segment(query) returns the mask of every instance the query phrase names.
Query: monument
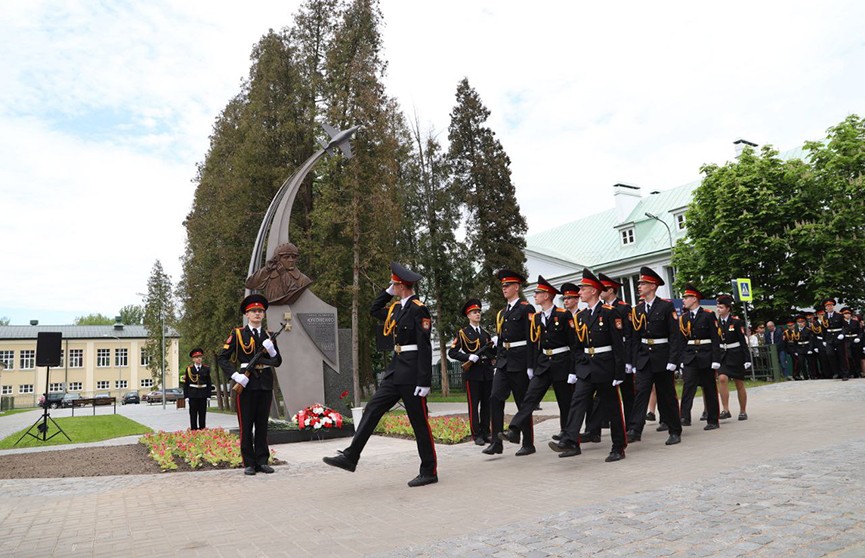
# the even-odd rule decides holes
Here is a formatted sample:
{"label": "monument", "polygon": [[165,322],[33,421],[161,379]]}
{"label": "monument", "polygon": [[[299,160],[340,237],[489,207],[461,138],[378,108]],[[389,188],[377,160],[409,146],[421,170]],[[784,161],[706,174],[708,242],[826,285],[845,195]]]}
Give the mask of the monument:
{"label": "monument", "polygon": [[[333,155],[338,147],[346,159],[352,156],[349,140],[359,127],[355,126],[343,131],[324,125],[325,130],[331,138],[329,143],[321,142],[322,148],[305,161],[281,186],[264,215],[251,256],[246,283],[246,294],[259,291],[268,299],[267,322],[270,330],[283,321],[287,326],[279,341],[279,347],[283,357],[283,364],[276,369],[278,383],[285,402],[285,414],[289,418],[298,411],[316,402],[334,406],[334,396],[328,397],[325,389],[351,389],[352,379],[350,374],[335,381],[327,375],[340,375],[337,310],[314,295],[310,287],[315,281],[302,273],[296,265],[301,252],[289,239],[289,224],[293,203],[302,182],[323,154]],[[336,409],[342,413],[346,409]]]}

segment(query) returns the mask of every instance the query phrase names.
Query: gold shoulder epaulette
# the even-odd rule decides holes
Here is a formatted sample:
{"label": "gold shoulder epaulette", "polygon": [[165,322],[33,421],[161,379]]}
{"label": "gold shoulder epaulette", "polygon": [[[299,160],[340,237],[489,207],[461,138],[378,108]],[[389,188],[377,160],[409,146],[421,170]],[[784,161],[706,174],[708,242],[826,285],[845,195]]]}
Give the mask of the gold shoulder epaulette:
{"label": "gold shoulder epaulette", "polygon": [[423,302],[422,302],[418,299],[413,299],[413,301],[416,305],[421,307],[425,306]]}
{"label": "gold shoulder epaulette", "polygon": [[613,307],[607,304],[603,304],[602,306],[607,309],[613,309]]}

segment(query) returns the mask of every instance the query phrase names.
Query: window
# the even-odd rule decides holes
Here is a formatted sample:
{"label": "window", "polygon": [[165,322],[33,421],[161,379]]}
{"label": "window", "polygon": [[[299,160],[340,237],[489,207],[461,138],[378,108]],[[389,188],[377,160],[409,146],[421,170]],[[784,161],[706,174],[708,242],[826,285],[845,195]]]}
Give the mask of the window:
{"label": "window", "polygon": [[20,370],[31,369],[35,367],[35,350],[20,350]]}
{"label": "window", "polygon": [[148,366],[150,363],[150,357],[147,353],[144,347],[143,346],[140,350],[140,366]]}
{"label": "window", "polygon": [[33,384],[21,384],[23,385],[19,385],[19,394],[25,394],[32,393],[34,392],[34,388]]}
{"label": "window", "polygon": [[124,389],[128,388],[128,381],[126,380],[116,380],[115,383],[115,389]]}
{"label": "window", "polygon": [[69,386],[69,391],[81,391],[83,387],[82,382],[70,382],[68,388]]}
{"label": "window", "polygon": [[59,367],[64,367],[64,363],[65,351],[64,349],[61,349]]}
{"label": "window", "polygon": [[50,382],[48,391],[51,393],[63,392],[64,390],[64,386],[62,382],[60,383],[51,383]]}
{"label": "window", "polygon": [[115,350],[115,367],[128,367],[128,349],[124,348],[119,348]]}
{"label": "window", "polygon": [[639,295],[636,289],[637,283],[639,280],[639,275],[633,275],[631,276],[625,276],[617,279],[622,285],[620,295],[619,293],[620,298],[632,306],[635,306],[639,300]]}
{"label": "window", "polygon": [[13,393],[12,386],[10,385],[3,385],[0,389],[0,394],[5,395],[10,395]]}
{"label": "window", "polygon": [[145,378],[140,380],[140,387],[145,388],[149,388],[153,386],[153,379],[151,378]]}
{"label": "window", "polygon": [[96,389],[101,390],[106,390],[110,388],[110,381],[106,380],[100,380],[96,382]]}
{"label": "window", "polygon": [[677,230],[686,230],[686,220],[685,213],[678,213],[674,215],[676,224]]}
{"label": "window", "polygon": [[83,349],[70,349],[69,362],[69,368],[81,368],[84,366],[83,361]]}
{"label": "window", "polygon": [[97,367],[110,367],[110,349],[97,349],[97,353],[96,357],[97,361],[96,363]]}
{"label": "window", "polygon": [[0,362],[2,362],[6,370],[10,370],[14,369],[14,350],[2,350],[0,353]]}
{"label": "window", "polygon": [[629,228],[621,230],[621,237],[622,245],[629,245],[634,243],[634,228]]}

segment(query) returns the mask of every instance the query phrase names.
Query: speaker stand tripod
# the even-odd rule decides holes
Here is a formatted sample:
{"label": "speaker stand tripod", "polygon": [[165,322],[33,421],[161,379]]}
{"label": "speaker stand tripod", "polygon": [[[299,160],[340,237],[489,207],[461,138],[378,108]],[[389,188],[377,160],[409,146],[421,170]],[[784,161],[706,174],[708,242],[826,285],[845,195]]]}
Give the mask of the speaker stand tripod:
{"label": "speaker stand tripod", "polygon": [[[48,396],[48,391],[50,371],[50,366],[46,368],[46,393],[44,394],[43,409],[43,414],[15,443],[16,446],[25,436],[29,435],[34,438],[43,442],[51,439],[55,436],[61,433],[71,442],[72,440],[50,415],[49,411]],[[48,419],[58,430],[48,437]],[[36,427],[37,433],[30,432]]]}

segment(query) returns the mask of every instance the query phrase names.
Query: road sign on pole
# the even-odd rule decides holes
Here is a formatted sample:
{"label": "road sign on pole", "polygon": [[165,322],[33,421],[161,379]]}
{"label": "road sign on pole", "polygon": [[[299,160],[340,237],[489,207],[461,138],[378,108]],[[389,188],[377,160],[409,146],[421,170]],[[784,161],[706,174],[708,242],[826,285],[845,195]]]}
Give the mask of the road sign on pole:
{"label": "road sign on pole", "polygon": [[749,302],[753,301],[753,295],[751,281],[749,278],[737,278],[735,281],[737,300],[744,302]]}

